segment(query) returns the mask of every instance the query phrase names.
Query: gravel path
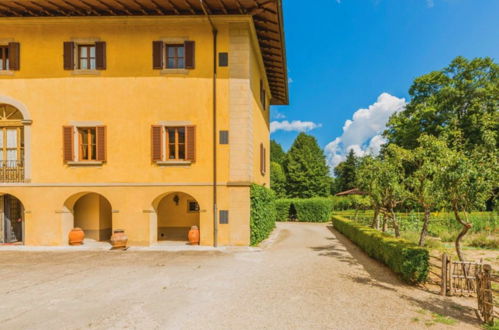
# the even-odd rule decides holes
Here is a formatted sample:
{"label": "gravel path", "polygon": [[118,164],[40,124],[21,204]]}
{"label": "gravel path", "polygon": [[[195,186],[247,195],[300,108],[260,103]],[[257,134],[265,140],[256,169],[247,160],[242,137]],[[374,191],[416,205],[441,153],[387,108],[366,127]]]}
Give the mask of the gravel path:
{"label": "gravel path", "polygon": [[7,329],[242,329],[385,329],[452,328],[456,329],[479,328],[473,310],[473,300],[443,298],[420,289],[403,285],[388,269],[368,257],[345,238],[325,224],[279,223],[273,240],[259,251],[241,249],[220,251],[156,252],[147,251],[139,252],[26,252],[0,251],[0,329]]}

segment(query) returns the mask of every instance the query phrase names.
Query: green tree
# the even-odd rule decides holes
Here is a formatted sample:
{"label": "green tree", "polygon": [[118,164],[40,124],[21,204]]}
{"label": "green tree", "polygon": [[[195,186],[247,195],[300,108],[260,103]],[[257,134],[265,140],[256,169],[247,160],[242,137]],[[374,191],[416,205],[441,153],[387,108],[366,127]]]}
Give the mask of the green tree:
{"label": "green tree", "polygon": [[419,240],[419,245],[423,247],[428,231],[428,227],[431,215],[431,210],[440,203],[443,197],[443,191],[437,181],[437,177],[440,170],[443,165],[443,157],[447,151],[447,146],[445,142],[434,137],[424,134],[418,140],[419,146],[410,153],[407,154],[410,159],[409,171],[411,172],[408,178],[408,187],[411,199],[418,203],[423,210],[424,214],[423,224]]}
{"label": "green tree", "polygon": [[472,150],[480,149],[482,154],[497,153],[499,141],[499,66],[490,58],[476,58],[471,60],[461,57],[456,57],[449,66],[439,71],[435,71],[416,78],[409,92],[411,99],[405,110],[393,115],[390,119],[384,134],[388,141],[408,149],[415,149],[418,145],[418,140],[421,135],[426,134],[444,139],[451,148],[457,150],[462,150],[469,155]]}
{"label": "green tree", "polygon": [[492,196],[493,187],[497,187],[497,167],[490,168],[478,160],[467,157],[464,152],[447,149],[442,155],[444,161],[438,175],[438,183],[444,192],[443,197],[452,210],[454,214],[456,221],[463,226],[457,237],[455,243],[456,251],[460,260],[464,261],[460,245],[461,240],[467,233],[471,229],[472,225],[468,219],[468,213],[474,209],[483,209],[486,201]]}
{"label": "green tree", "polygon": [[286,197],[286,177],[283,170],[281,165],[279,163],[275,162],[271,162],[270,167],[270,182],[271,188],[275,193],[278,198],[282,198]]}
{"label": "green tree", "polygon": [[271,162],[275,162],[281,165],[282,166],[286,156],[286,154],[280,144],[274,140],[270,140],[270,158]]}
{"label": "green tree", "polygon": [[323,150],[319,147],[316,138],[305,133],[300,133],[295,140],[287,155],[284,168],[287,180],[287,195],[291,197],[306,198],[322,196],[328,196],[330,191],[331,179],[329,176],[329,170],[326,164],[326,159]]}
{"label": "green tree", "polygon": [[372,226],[379,229],[378,215],[383,213],[383,223],[382,230],[386,231],[386,219],[390,219],[396,236],[400,237],[400,230],[395,210],[396,207],[402,203],[408,198],[407,181],[404,164],[408,157],[408,151],[394,145],[390,145],[384,149],[383,154],[375,158],[368,156],[364,157],[361,163],[358,171],[357,180],[358,187],[363,191],[367,193],[371,200],[375,213]]}
{"label": "green tree", "polygon": [[346,160],[340,163],[335,167],[334,172],[336,177],[337,183],[336,181],[336,186],[339,192],[348,190],[356,188],[356,173],[358,168],[359,162],[357,158],[353,149],[351,149],[347,156]]}

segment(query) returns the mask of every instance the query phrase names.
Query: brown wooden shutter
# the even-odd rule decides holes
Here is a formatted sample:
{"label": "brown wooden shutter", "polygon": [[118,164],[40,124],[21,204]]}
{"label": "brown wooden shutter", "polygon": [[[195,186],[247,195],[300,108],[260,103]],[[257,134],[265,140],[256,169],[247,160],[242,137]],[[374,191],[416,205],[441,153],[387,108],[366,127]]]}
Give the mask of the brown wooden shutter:
{"label": "brown wooden shutter", "polygon": [[153,69],[158,69],[160,70],[164,68],[163,62],[164,60],[164,42],[162,41],[153,41]]}
{"label": "brown wooden shutter", "polygon": [[64,62],[64,70],[74,70],[75,66],[75,57],[74,59],[75,53],[75,43],[73,42],[64,42],[63,48],[64,50],[63,58]]}
{"label": "brown wooden shutter", "polygon": [[11,70],[15,71],[20,70],[20,43],[16,42],[11,42],[8,44],[9,52],[9,70]]}
{"label": "brown wooden shutter", "polygon": [[105,162],[107,160],[106,157],[107,142],[106,133],[106,126],[97,126],[96,129],[96,160]]}
{"label": "brown wooden shutter", "polygon": [[188,160],[194,162],[196,161],[196,127],[194,126],[186,126],[186,160]]}
{"label": "brown wooden shutter", "polygon": [[153,162],[162,161],[163,159],[163,151],[162,153],[163,145],[163,126],[156,125],[152,125],[151,132],[151,154],[152,160]]}
{"label": "brown wooden shutter", "polygon": [[65,163],[69,162],[74,160],[74,134],[73,136],[74,127],[72,126],[63,126],[63,159]]}
{"label": "brown wooden shutter", "polygon": [[105,70],[106,68],[106,43],[107,42],[99,41],[95,43],[96,49],[96,69],[99,70]]}
{"label": "brown wooden shutter", "polygon": [[186,41],[184,42],[185,54],[185,68],[188,69],[194,69],[195,67],[195,42],[193,41]]}
{"label": "brown wooden shutter", "polygon": [[260,146],[260,170],[262,175],[265,175],[265,171],[266,167],[265,162],[265,149],[263,143],[261,143]]}

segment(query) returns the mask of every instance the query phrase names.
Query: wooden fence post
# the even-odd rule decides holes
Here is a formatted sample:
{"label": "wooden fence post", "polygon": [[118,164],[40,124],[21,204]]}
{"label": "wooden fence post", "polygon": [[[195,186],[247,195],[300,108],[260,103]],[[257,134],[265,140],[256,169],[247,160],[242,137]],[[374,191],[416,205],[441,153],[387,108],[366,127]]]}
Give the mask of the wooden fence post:
{"label": "wooden fence post", "polygon": [[450,255],[448,258],[449,270],[448,268],[449,278],[449,286],[448,295],[451,296],[453,295],[453,289],[454,285],[453,280],[454,280],[452,275],[453,273],[453,269],[452,258]]}
{"label": "wooden fence post", "polygon": [[442,260],[441,277],[441,294],[442,296],[446,296],[447,294],[447,255],[445,252],[442,256]]}

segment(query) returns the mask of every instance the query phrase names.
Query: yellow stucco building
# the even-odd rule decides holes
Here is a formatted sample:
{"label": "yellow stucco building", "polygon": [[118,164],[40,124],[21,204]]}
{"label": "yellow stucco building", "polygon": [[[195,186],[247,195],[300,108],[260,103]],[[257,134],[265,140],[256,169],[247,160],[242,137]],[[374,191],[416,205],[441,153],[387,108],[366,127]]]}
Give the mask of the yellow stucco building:
{"label": "yellow stucco building", "polygon": [[56,0],[14,1],[0,0],[0,195],[0,242],[33,245],[67,245],[69,231],[74,227],[81,227],[89,238],[99,241],[108,240],[113,229],[124,229],[131,245],[154,245],[163,240],[185,240],[189,226],[199,225],[202,245],[248,245],[250,229],[250,183],[269,186],[269,105],[288,103],[286,65],[281,0],[265,1],[210,0],[198,1],[102,0],[98,1]]}

